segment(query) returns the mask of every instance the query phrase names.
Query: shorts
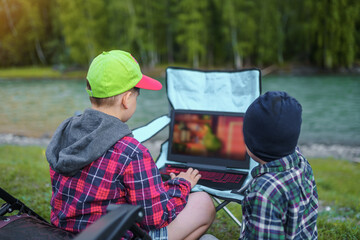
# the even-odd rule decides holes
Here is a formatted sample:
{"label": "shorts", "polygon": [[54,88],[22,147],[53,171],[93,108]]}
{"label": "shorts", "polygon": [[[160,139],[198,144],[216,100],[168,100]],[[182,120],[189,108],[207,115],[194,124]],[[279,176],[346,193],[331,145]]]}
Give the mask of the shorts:
{"label": "shorts", "polygon": [[154,240],[166,240],[168,239],[167,228],[168,227],[164,227],[164,228],[152,230],[149,232],[149,236]]}

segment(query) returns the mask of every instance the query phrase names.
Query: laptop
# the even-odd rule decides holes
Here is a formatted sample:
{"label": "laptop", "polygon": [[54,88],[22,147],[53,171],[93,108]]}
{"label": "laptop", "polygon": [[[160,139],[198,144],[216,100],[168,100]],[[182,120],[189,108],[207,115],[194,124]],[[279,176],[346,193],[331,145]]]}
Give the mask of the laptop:
{"label": "laptop", "polygon": [[169,139],[167,159],[172,162],[166,163],[164,167],[160,168],[160,172],[165,179],[168,179],[170,172],[177,174],[188,169],[190,167],[198,169],[202,176],[198,183],[200,185],[219,190],[239,190],[242,186],[249,172],[238,169],[249,169],[250,163],[250,159],[247,154],[243,136],[243,113],[222,112],[189,110],[172,110],[169,131]]}

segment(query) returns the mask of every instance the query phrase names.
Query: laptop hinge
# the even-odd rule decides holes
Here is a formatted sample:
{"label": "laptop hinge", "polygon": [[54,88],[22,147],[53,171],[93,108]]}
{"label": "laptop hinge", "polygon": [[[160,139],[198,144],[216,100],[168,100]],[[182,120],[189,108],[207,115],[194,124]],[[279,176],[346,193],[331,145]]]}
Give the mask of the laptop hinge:
{"label": "laptop hinge", "polygon": [[190,167],[195,168],[199,168],[213,170],[211,169],[218,170],[224,170],[228,169],[224,166],[222,166],[208,165],[193,163],[188,163],[187,165]]}

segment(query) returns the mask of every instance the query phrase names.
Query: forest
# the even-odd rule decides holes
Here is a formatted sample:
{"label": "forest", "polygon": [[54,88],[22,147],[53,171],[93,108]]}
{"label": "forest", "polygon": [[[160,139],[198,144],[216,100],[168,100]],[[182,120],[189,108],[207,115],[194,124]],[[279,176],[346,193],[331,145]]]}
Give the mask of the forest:
{"label": "forest", "polygon": [[360,65],[360,1],[355,0],[197,0],[38,0],[0,0],[0,68],[24,66],[61,66],[65,68],[71,66],[83,67],[88,65],[94,57],[103,51],[113,49],[122,49],[130,52],[144,65],[151,67],[162,64],[166,65],[175,63],[188,65],[194,67],[229,67],[238,69],[248,66],[266,67],[272,65],[284,65],[290,63],[306,64],[324,69],[350,68]]}

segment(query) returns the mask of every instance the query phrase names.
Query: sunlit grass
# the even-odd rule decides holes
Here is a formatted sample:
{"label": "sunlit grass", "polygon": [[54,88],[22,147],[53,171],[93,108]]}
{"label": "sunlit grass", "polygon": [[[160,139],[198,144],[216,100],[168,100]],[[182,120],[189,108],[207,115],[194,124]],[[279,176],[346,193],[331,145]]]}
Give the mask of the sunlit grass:
{"label": "sunlit grass", "polygon": [[61,73],[49,67],[22,67],[20,68],[19,68],[0,69],[0,77],[5,78],[32,78],[51,77],[60,77]]}
{"label": "sunlit grass", "polygon": [[45,78],[84,78],[86,75],[86,71],[79,70],[69,71],[61,71],[54,69],[50,67],[18,67],[14,68],[0,69],[0,78],[20,78],[24,79]]}
{"label": "sunlit grass", "polygon": [[[312,166],[317,184],[319,196],[321,203],[321,209],[318,220],[318,227],[319,239],[360,239],[360,210],[359,187],[358,180],[360,177],[360,164],[328,158],[329,159],[311,159],[310,162]],[[48,164],[45,157],[45,149],[41,147],[0,146],[0,186],[14,196],[22,201],[44,218],[49,220],[50,210],[49,204],[51,196],[50,176],[49,175]],[[216,220],[208,232],[220,239],[238,239],[240,231],[239,227],[231,220],[222,209],[217,214]],[[237,218],[241,219],[241,205],[234,203],[227,205],[231,211]]]}
{"label": "sunlit grass", "polygon": [[[20,67],[6,68],[0,69],[0,78],[12,79],[14,78],[29,79],[48,78],[77,79],[82,79],[86,77],[87,72],[87,68],[76,70],[62,69],[64,70],[56,69],[49,67],[43,67],[32,66],[28,67]],[[161,77],[165,77],[165,69],[170,65],[162,64],[163,65],[158,65],[150,68],[146,66],[141,66],[142,72],[147,75],[153,77],[159,78]],[[170,66],[177,67],[190,68],[190,65],[182,64],[177,63]]]}

